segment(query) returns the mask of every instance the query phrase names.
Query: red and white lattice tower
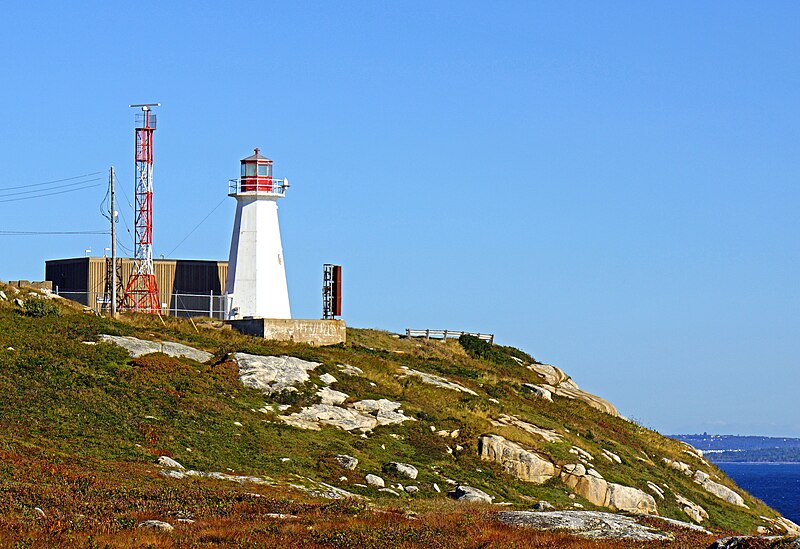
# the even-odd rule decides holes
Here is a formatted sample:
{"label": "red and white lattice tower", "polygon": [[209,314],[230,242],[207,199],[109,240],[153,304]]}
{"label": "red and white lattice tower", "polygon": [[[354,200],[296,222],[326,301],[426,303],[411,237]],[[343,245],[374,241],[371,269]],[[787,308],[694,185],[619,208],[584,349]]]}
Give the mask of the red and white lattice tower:
{"label": "red and white lattice tower", "polygon": [[156,115],[151,112],[151,108],[160,104],[132,104],[130,107],[141,107],[142,113],[136,115],[135,142],[135,234],[134,263],[130,278],[125,290],[123,306],[123,310],[158,314],[161,308],[157,284],[154,270],[152,250],[153,220],[153,181],[153,133],[156,128]]}

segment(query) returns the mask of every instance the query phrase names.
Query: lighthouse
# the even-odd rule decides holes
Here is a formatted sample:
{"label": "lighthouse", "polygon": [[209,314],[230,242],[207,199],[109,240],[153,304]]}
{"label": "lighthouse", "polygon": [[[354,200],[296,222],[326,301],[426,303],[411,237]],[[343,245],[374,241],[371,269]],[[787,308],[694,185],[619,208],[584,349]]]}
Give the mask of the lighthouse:
{"label": "lighthouse", "polygon": [[229,320],[249,318],[290,319],[291,315],[278,217],[278,200],[284,197],[289,181],[274,179],[272,173],[273,161],[260,154],[257,147],[254,154],[241,160],[241,176],[237,179],[230,180],[228,194],[236,199],[237,203],[232,235],[226,284],[227,304],[227,316]]}

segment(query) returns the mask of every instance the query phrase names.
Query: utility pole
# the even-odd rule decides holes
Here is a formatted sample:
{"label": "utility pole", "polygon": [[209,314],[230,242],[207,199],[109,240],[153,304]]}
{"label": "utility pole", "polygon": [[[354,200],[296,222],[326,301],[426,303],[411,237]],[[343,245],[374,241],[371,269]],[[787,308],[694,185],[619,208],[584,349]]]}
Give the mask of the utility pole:
{"label": "utility pole", "polygon": [[112,264],[111,303],[111,312],[112,318],[116,318],[117,314],[117,276],[116,253],[116,218],[117,216],[115,194],[115,182],[114,167],[110,166],[110,186],[111,214],[111,260]]}

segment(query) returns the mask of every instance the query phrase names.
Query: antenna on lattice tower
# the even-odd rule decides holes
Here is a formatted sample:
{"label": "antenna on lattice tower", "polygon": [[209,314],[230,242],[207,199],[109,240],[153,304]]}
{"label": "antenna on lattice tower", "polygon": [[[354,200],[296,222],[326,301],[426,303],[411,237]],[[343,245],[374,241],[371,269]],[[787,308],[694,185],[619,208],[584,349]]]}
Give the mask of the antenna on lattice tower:
{"label": "antenna on lattice tower", "polygon": [[130,278],[126,287],[123,303],[123,310],[159,314],[161,309],[157,284],[154,270],[152,248],[153,222],[153,135],[156,128],[156,116],[152,111],[152,107],[160,106],[160,102],[147,104],[131,104],[131,108],[141,108],[142,113],[136,115],[135,139],[135,220],[134,263]]}

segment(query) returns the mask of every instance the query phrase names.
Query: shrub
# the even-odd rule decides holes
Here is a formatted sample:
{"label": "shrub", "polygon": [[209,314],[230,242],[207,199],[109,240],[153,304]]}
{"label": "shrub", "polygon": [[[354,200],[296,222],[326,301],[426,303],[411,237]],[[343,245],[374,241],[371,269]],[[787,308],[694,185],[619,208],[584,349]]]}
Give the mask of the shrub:
{"label": "shrub", "polygon": [[488,342],[468,334],[462,334],[458,339],[459,343],[470,356],[474,358],[488,358],[492,357],[493,353],[492,345]]}
{"label": "shrub", "polygon": [[26,299],[23,305],[23,309],[28,316],[37,317],[60,316],[60,310],[57,305],[47,299],[39,298],[32,298]]}
{"label": "shrub", "polygon": [[458,340],[461,345],[471,358],[484,359],[500,365],[511,366],[515,366],[519,364],[517,361],[538,363],[535,359],[526,353],[512,347],[495,345],[477,337],[467,334],[462,334]]}

